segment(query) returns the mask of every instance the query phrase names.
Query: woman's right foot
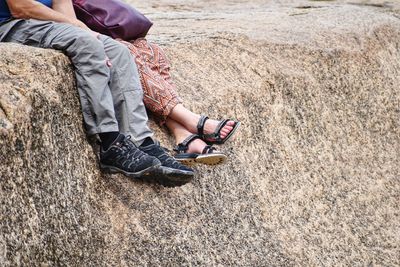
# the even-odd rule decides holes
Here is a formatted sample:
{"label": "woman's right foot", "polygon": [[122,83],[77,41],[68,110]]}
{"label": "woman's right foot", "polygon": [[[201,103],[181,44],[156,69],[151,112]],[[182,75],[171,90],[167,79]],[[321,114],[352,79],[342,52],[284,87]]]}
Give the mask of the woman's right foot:
{"label": "woman's right foot", "polygon": [[[220,121],[215,120],[211,119],[209,119],[205,122],[204,127],[204,134],[211,134],[215,132],[220,122]],[[220,136],[223,140],[233,129],[235,124],[235,121],[229,120],[225,125],[220,131]]]}
{"label": "woman's right foot", "polygon": [[198,120],[196,128],[197,128],[197,134],[208,144],[223,144],[232,137],[240,125],[240,122],[226,119],[219,121],[209,119],[207,116],[201,115]]}
{"label": "woman's right foot", "polygon": [[[194,113],[186,108],[181,104],[177,104],[172,110],[169,115],[171,119],[177,122],[188,130],[193,134],[205,134],[210,135],[215,133],[219,127],[220,123],[225,122],[211,119],[205,119],[204,121],[204,117]],[[229,138],[228,136],[233,134],[233,133],[238,127],[240,123],[233,120],[228,120],[221,128],[218,132],[219,136],[223,140]],[[203,120],[203,124],[202,128],[203,132],[199,132],[198,127],[199,123]],[[212,139],[208,139],[204,141],[210,141],[210,143],[214,143]]]}

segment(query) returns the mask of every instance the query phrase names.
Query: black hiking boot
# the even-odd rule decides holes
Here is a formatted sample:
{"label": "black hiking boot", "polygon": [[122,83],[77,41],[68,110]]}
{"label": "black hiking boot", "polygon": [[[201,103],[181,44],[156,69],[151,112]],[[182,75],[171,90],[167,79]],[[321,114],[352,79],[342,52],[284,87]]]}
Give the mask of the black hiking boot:
{"label": "black hiking boot", "polygon": [[147,154],[155,157],[160,161],[162,165],[158,169],[159,172],[157,181],[162,185],[171,187],[176,186],[180,186],[185,184],[191,181],[194,175],[194,170],[182,164],[177,161],[167,153],[168,150],[160,146],[158,141],[154,141],[154,143],[146,146],[141,146],[138,148]]}
{"label": "black hiking boot", "polygon": [[108,150],[104,151],[101,148],[100,157],[100,166],[102,170],[111,173],[122,173],[128,177],[139,178],[143,178],[157,173],[155,170],[162,164],[156,157],[150,156],[143,152],[134,145],[130,140],[130,136],[125,136],[121,133],[118,137],[109,148]]}

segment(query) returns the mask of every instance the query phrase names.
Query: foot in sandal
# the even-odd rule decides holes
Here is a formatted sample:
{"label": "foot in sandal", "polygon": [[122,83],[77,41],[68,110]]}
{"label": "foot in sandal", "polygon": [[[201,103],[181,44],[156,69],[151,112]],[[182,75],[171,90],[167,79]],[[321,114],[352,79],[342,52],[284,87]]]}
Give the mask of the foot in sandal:
{"label": "foot in sandal", "polygon": [[225,119],[221,121],[211,120],[207,116],[201,115],[197,125],[197,133],[201,139],[205,141],[208,144],[223,144],[230,139],[235,133],[240,126],[240,122],[228,119]]}
{"label": "foot in sandal", "polygon": [[198,163],[209,165],[216,165],[221,164],[225,162],[227,158],[225,154],[221,152],[216,150],[213,146],[208,145],[201,139],[199,135],[194,134],[189,136],[177,145],[174,150],[177,152],[175,159],[180,162],[187,165],[192,165]]}

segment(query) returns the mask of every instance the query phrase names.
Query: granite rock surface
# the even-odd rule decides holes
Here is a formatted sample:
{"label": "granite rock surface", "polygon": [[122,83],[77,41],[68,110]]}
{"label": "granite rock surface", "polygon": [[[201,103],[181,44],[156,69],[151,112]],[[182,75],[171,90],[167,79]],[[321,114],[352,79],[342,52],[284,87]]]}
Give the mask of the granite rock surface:
{"label": "granite rock surface", "polygon": [[[0,266],[349,266],[400,266],[400,215],[400,5],[395,1],[240,1],[236,0],[210,1],[149,0],[145,1],[128,1],[139,8],[155,22],[148,38],[164,46],[172,62],[174,78],[186,107],[214,118],[229,117],[240,119],[242,126],[237,138],[220,148],[229,155],[228,164],[213,168],[198,166],[194,182],[179,188],[169,188],[129,179],[123,176],[102,174],[99,170],[96,152],[85,135],[72,66],[68,58],[60,52],[11,44],[0,44]],[[167,147],[173,147],[173,140],[166,130],[151,122],[157,137]]]}

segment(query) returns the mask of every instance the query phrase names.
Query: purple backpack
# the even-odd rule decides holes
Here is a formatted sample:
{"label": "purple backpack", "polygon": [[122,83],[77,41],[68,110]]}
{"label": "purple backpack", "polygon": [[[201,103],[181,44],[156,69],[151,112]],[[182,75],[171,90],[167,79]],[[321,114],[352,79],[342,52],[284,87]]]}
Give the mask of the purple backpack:
{"label": "purple backpack", "polygon": [[127,41],[136,39],[141,37],[145,37],[152,25],[152,22],[148,19],[145,16],[129,5],[119,0],[73,0],[73,3],[77,18],[83,22],[94,31],[110,36],[115,39],[119,38]]}

